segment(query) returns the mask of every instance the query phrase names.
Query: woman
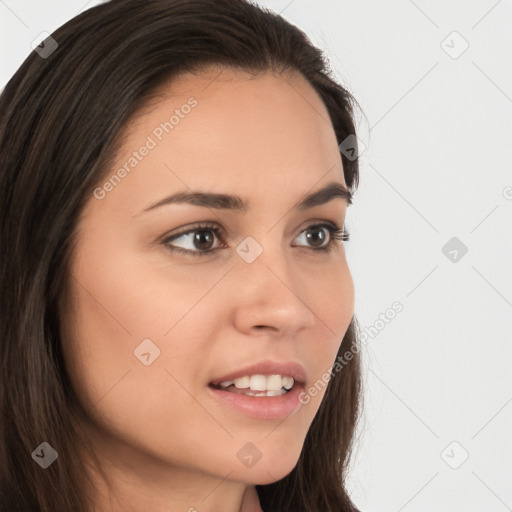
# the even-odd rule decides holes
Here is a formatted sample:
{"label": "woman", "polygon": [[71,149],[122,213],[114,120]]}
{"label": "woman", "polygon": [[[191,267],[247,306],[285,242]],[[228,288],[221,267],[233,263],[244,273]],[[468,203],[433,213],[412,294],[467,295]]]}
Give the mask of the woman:
{"label": "woman", "polygon": [[0,204],[2,361],[0,467],[3,510],[76,511],[147,511],[300,512],[355,511],[344,485],[361,396],[358,330],[354,314],[354,289],[343,246],[349,238],[343,223],[358,180],[357,157],[338,147],[355,138],[352,96],[334,81],[321,54],[298,29],[276,15],[242,0],[113,0],[76,16],[26,59],[0,97]]}

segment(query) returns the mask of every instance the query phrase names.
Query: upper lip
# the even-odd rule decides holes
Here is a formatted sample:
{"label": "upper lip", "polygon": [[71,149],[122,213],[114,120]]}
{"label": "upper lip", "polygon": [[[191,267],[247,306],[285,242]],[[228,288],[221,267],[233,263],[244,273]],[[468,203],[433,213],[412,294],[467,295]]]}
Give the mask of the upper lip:
{"label": "upper lip", "polygon": [[303,367],[299,364],[291,361],[287,362],[278,362],[265,360],[233,371],[222,376],[214,379],[209,383],[216,386],[222,382],[249,375],[274,375],[278,374],[282,376],[289,376],[293,378],[296,383],[304,384],[306,380],[306,373]]}

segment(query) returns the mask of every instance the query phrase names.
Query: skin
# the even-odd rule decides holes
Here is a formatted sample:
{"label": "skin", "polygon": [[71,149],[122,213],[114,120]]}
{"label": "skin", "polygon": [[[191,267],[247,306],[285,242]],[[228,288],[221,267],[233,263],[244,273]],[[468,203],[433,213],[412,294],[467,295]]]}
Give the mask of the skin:
{"label": "skin", "polygon": [[[274,482],[288,474],[296,465],[305,437],[325,393],[325,388],[284,420],[253,419],[220,404],[209,395],[207,385],[213,379],[259,360],[298,361],[308,375],[306,390],[331,367],[354,312],[354,288],[342,241],[333,241],[333,252],[315,252],[305,236],[305,229],[328,220],[342,227],[348,203],[340,197],[302,212],[293,207],[305,195],[333,181],[346,185],[338,145],[325,105],[307,81],[298,73],[249,75],[239,71],[210,69],[198,74],[185,74],[162,89],[162,95],[131,120],[110,177],[168,116],[193,96],[198,105],[112,190],[102,199],[91,197],[80,216],[67,297],[63,312],[63,353],[72,384],[86,413],[79,421],[104,466],[109,482],[91,470],[95,483],[94,511],[192,511],[256,512],[261,510],[254,485]],[[227,246],[202,257],[170,252],[161,239],[207,220],[224,228],[226,235],[213,241],[213,248]],[[173,193],[189,189],[237,195],[251,203],[247,213],[212,209],[183,203],[167,205],[144,212],[146,208]],[[263,247],[263,253],[250,265],[235,252],[237,244],[250,235]],[[148,337],[162,352],[149,366],[144,366],[132,351]],[[249,469],[236,456],[247,442],[254,443],[263,457]],[[200,252],[191,234],[171,242],[176,246]]]}

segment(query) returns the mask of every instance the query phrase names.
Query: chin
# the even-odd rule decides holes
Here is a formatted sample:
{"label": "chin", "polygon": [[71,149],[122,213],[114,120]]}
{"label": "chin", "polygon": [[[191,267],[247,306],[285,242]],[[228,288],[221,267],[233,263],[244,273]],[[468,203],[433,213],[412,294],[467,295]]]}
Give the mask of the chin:
{"label": "chin", "polygon": [[291,473],[297,464],[300,453],[297,453],[297,456],[292,458],[290,457],[283,458],[279,456],[279,452],[277,450],[273,458],[264,461],[263,458],[252,467],[245,470],[238,470],[236,478],[246,483],[257,485],[267,485],[276,482]]}
{"label": "chin", "polygon": [[252,479],[252,483],[255,485],[266,485],[274,483],[282,479],[292,472],[295,466],[296,465],[289,465],[286,469],[282,468],[278,468],[278,470],[274,467],[269,468],[269,472],[265,471],[260,474],[255,478]]}

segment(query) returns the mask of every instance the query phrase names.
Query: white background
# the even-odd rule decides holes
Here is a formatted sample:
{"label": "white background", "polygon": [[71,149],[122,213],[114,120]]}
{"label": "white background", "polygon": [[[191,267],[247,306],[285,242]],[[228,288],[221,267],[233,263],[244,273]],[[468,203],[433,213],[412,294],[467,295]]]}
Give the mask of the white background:
{"label": "white background", "polygon": [[[512,386],[510,377],[512,316],[512,8],[511,0],[455,1],[396,0],[381,2],[362,0],[338,1],[272,0],[258,2],[278,12],[305,31],[315,44],[326,51],[336,77],[356,96],[365,114],[359,120],[359,136],[367,147],[361,155],[361,183],[346,222],[352,237],[346,248],[356,287],[356,312],[363,330],[370,334],[363,351],[365,396],[363,416],[349,484],[353,499],[363,512],[433,512],[504,512],[512,509]],[[30,52],[31,41],[43,31],[50,33],[85,7],[83,1],[0,0],[1,37],[0,88]],[[441,248],[455,236],[469,249],[465,255],[452,253],[448,259]],[[387,323],[378,321],[397,300],[404,309]]]}

